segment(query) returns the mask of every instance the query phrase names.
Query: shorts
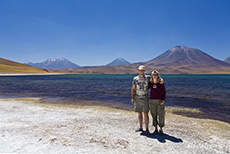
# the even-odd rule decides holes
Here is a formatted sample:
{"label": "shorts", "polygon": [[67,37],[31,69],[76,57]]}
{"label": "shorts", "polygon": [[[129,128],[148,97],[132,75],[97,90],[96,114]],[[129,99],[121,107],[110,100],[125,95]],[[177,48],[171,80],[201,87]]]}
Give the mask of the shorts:
{"label": "shorts", "polygon": [[149,112],[149,99],[147,95],[143,96],[141,96],[135,95],[134,100],[134,111],[137,112]]}

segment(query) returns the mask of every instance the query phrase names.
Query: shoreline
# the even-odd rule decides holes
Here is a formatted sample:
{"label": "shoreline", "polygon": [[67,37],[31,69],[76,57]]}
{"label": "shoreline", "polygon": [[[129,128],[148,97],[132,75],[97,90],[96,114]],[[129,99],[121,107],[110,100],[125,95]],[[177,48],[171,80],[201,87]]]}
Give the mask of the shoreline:
{"label": "shoreline", "polygon": [[[78,74],[87,74],[89,75],[94,74],[98,74],[113,75],[113,74],[117,75],[118,74],[117,73],[107,73],[109,74],[103,73],[81,73],[75,72],[77,73],[65,72],[53,72],[47,73],[49,72],[45,73],[29,73],[11,72],[13,73],[7,72],[0,72],[0,76],[15,76],[32,75],[61,75]],[[191,74],[185,73],[180,73],[182,74],[174,73],[165,73],[161,75],[230,75],[230,73],[189,73]],[[130,73],[118,73],[119,74],[123,75],[128,74],[126,75],[130,75]],[[131,75],[137,75],[137,73],[131,73]],[[147,73],[145,74],[151,74],[151,72]]]}
{"label": "shoreline", "polygon": [[66,74],[58,73],[0,73],[0,76],[26,76],[41,75],[64,75]]}
{"label": "shoreline", "polygon": [[[214,120],[191,118],[178,115],[172,113],[173,108],[168,108],[166,114],[166,124],[163,135],[157,135],[141,133],[133,131],[138,127],[137,114],[133,111],[111,108],[111,106],[101,106],[100,102],[91,102],[75,104],[51,103],[46,103],[40,98],[19,98],[17,99],[0,99],[0,112],[1,116],[0,123],[0,153],[71,153],[136,153],[134,152],[143,153],[193,153],[230,153],[229,145],[230,141],[230,124]],[[150,133],[155,129],[150,124]],[[196,109],[191,112],[199,112]],[[195,125],[196,129],[192,129]],[[150,123],[152,122],[150,117]]]}
{"label": "shoreline", "polygon": [[[89,107],[102,108],[106,108],[112,110],[117,110],[131,112],[136,113],[133,108],[127,107],[122,106],[122,104],[116,104],[108,103],[100,101],[77,101],[73,102],[69,101],[48,101],[43,99],[45,98],[35,97],[18,97],[14,98],[0,98],[0,101],[15,101],[24,102],[32,101],[32,103],[36,105],[49,106],[65,108],[85,108]],[[181,116],[189,118],[192,118],[204,120],[212,120],[222,122],[229,124],[230,124],[228,121],[221,120],[217,119],[210,118],[210,115],[209,115],[198,108],[192,108],[180,106],[165,106],[165,110],[166,114],[169,114]],[[151,116],[150,110],[149,112],[149,116]]]}
{"label": "shoreline", "polygon": [[[42,98],[36,98],[40,100],[40,103],[44,104],[51,105],[58,107],[88,107],[92,106],[97,107],[103,107],[113,109],[123,110],[125,111],[134,112],[134,108],[132,107],[125,106],[121,104],[117,103],[119,104],[108,103],[99,101],[79,101],[75,102],[67,101],[49,101],[45,100]],[[190,118],[203,119],[213,120],[222,122],[229,123],[228,121],[221,120],[213,118],[209,114],[202,111],[202,109],[196,108],[192,108],[180,106],[165,106],[166,113],[168,113]],[[150,110],[149,112],[149,116],[151,116]],[[19,99],[21,99],[20,97]]]}
{"label": "shoreline", "polygon": [[[21,100],[28,99],[39,99],[41,104],[47,104],[57,106],[67,107],[70,106],[74,107],[85,106],[101,106],[106,107],[123,110],[131,111],[135,112],[133,110],[133,107],[130,103],[130,105],[119,103],[114,103],[99,101],[86,100],[80,101],[69,101],[61,100],[63,101],[57,100],[45,100],[44,98],[36,97],[2,97],[0,100],[3,99]],[[167,105],[165,106],[166,110],[166,114],[169,110],[170,113],[187,117],[195,118],[200,119],[207,119],[219,121],[223,122],[230,123],[228,117],[220,116],[219,114],[215,115],[213,115],[213,112],[205,112],[204,113],[203,108],[196,107],[198,108],[182,106],[178,105],[173,106],[169,105],[168,107]],[[149,115],[151,115],[150,111],[149,110]]]}

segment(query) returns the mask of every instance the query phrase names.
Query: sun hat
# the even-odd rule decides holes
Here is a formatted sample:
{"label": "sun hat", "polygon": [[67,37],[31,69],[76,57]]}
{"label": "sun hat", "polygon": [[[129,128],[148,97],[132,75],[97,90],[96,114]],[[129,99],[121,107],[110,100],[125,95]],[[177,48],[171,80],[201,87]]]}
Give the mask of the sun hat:
{"label": "sun hat", "polygon": [[139,70],[145,70],[145,66],[144,65],[140,65],[138,69]]}

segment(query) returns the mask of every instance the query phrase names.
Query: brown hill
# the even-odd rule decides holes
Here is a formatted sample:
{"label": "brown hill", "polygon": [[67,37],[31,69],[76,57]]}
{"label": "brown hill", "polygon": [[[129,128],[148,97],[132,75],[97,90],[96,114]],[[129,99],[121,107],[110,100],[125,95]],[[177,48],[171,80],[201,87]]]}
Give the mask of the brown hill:
{"label": "brown hill", "polygon": [[34,67],[24,64],[8,60],[1,58],[0,59],[0,73],[47,73],[48,71],[44,69],[41,69]]}

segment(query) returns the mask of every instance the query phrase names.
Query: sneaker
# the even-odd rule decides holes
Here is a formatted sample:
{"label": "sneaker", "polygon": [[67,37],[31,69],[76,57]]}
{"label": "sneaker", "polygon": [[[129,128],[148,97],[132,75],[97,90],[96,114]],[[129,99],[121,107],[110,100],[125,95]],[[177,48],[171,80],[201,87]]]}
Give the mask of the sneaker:
{"label": "sneaker", "polygon": [[138,129],[134,131],[137,132],[143,131],[143,129],[141,128]]}
{"label": "sneaker", "polygon": [[155,131],[154,130],[153,134],[158,134],[158,130],[156,128]]}
{"label": "sneaker", "polygon": [[160,129],[159,132],[160,134],[164,134],[162,129]]}
{"label": "sneaker", "polygon": [[150,133],[149,129],[146,129],[145,133],[150,134]]}

